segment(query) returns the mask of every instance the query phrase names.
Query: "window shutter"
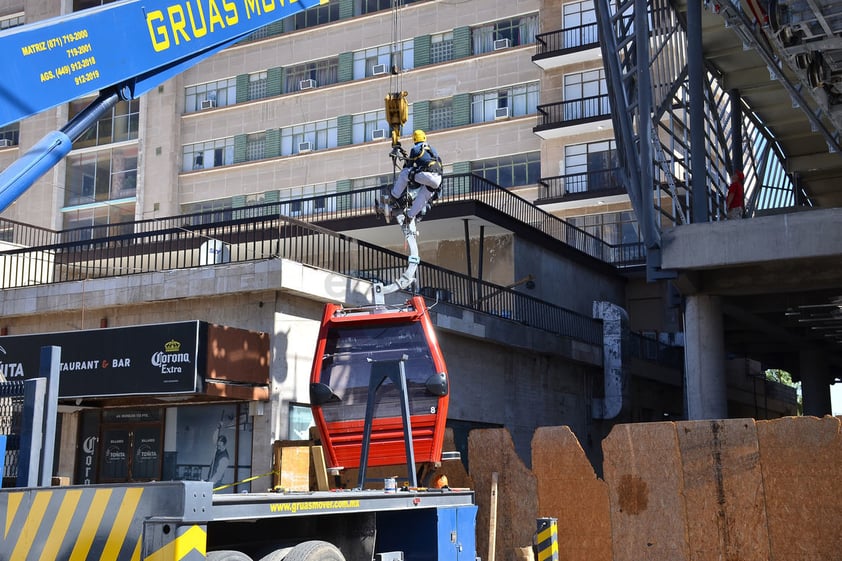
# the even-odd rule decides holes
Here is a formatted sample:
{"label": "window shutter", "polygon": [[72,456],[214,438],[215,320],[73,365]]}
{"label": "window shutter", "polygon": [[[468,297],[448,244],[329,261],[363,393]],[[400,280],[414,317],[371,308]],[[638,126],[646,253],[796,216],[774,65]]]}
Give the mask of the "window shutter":
{"label": "window shutter", "polygon": [[339,196],[337,196],[336,206],[337,210],[346,210],[352,207],[351,195],[339,195],[340,193],[344,193],[350,191],[352,186],[350,179],[341,179],[336,182],[336,191]]}
{"label": "window shutter", "polygon": [[247,135],[243,134],[239,135],[235,135],[234,140],[234,163],[240,163],[246,161],[247,145]]}
{"label": "window shutter", "polygon": [[339,0],[339,19],[345,19],[354,17],[354,0]]}
{"label": "window shutter", "polygon": [[471,113],[470,94],[465,93],[453,96],[452,103],[452,124],[454,127],[468,125],[471,121]]}
{"label": "window shutter", "polygon": [[428,130],[429,126],[429,109],[430,103],[426,100],[422,101],[417,101],[412,104],[413,114],[413,127],[416,129]]}
{"label": "window shutter", "polygon": [[279,35],[283,33],[283,21],[279,20],[266,25],[267,32],[266,36],[272,36]]}
{"label": "window shutter", "polygon": [[245,102],[249,100],[249,74],[241,74],[236,77],[236,102],[241,103]]}
{"label": "window shutter", "polygon": [[429,35],[415,37],[414,42],[414,67],[416,68],[430,64],[431,52],[431,36]]}
{"label": "window shutter", "polygon": [[453,55],[454,59],[464,58],[472,55],[471,40],[471,31],[470,27],[460,27],[453,30]]}
{"label": "window shutter", "polygon": [[337,146],[344,146],[352,144],[352,115],[341,115],[337,117]]}
{"label": "window shutter", "polygon": [[338,82],[345,82],[353,80],[353,52],[345,52],[338,55],[338,63],[337,78]]}
{"label": "window shutter", "polygon": [[284,67],[275,67],[267,69],[267,83],[266,88],[267,96],[271,97],[281,95],[283,92],[284,72]]}
{"label": "window shutter", "polygon": [[280,140],[280,129],[270,129],[265,132],[264,151],[265,158],[274,158],[281,155]]}

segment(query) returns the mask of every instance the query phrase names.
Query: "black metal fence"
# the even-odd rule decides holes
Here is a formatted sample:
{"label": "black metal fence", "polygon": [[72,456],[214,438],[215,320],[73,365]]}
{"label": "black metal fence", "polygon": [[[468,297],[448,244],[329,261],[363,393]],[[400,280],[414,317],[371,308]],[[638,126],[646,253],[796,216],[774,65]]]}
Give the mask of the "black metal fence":
{"label": "black metal fence", "polygon": [[[324,229],[311,222],[373,214],[373,203],[381,188],[377,187],[321,197],[232,209],[120,224],[41,233],[50,242],[0,251],[0,288],[20,287],[274,258],[285,258],[345,275],[390,283],[406,268],[406,256]],[[453,303],[599,346],[602,341],[601,322],[509,289],[422,262],[417,272],[419,290]],[[638,245],[612,246],[479,176],[467,174],[445,177],[442,201],[477,200],[593,257],[608,262],[630,262],[641,257]],[[297,212],[303,220],[284,215]]]}
{"label": "black metal fence", "polygon": [[5,456],[1,459],[3,467],[0,477],[4,480],[3,487],[15,481],[18,475],[20,442],[25,389],[23,381],[8,381],[0,383],[0,435],[6,436],[6,443]]}
{"label": "black metal fence", "polygon": [[540,130],[569,124],[573,122],[582,122],[611,118],[610,98],[606,95],[592,96],[540,105],[537,108],[539,115],[539,122],[535,129]]}
{"label": "black metal fence", "polygon": [[[274,216],[289,216],[309,223],[374,215],[374,201],[379,195],[383,186],[293,200],[275,202],[245,207],[151,219],[119,224],[96,225],[57,232],[43,230],[41,243],[26,243],[22,240],[9,240],[22,245],[33,247],[64,243],[84,242],[146,233],[170,237],[177,236],[179,231],[186,231],[199,226],[223,223],[244,223],[248,220]],[[630,261],[625,258],[630,254],[624,247],[612,245],[543,210],[508,190],[474,174],[446,175],[442,183],[441,202],[478,201],[507,215],[522,223],[538,229],[555,239],[595,258],[621,267],[643,263],[640,259]],[[10,221],[0,220],[0,230]]]}
{"label": "black metal fence", "polygon": [[566,197],[600,193],[625,191],[622,183],[619,178],[617,168],[601,169],[550,177],[541,178],[539,184],[543,187],[539,201],[562,200]]}
{"label": "black metal fence", "polygon": [[579,26],[566,28],[550,32],[542,33],[536,36],[537,46],[537,53],[534,59],[547,58],[561,55],[568,51],[586,48],[597,48],[599,43],[597,23],[593,22]]}
{"label": "black metal fence", "polygon": [[[156,231],[113,235],[96,239],[57,243],[36,248],[22,248],[0,252],[0,259],[3,263],[0,286],[7,288],[128,275],[142,273],[275,258],[284,258],[344,275],[391,283],[407,266],[406,256],[288,217],[263,215],[210,224],[172,226]],[[480,310],[527,325],[597,345],[602,341],[601,322],[503,287],[482,281],[429,264],[420,263],[417,273],[418,285],[425,294],[435,294],[456,305]]]}

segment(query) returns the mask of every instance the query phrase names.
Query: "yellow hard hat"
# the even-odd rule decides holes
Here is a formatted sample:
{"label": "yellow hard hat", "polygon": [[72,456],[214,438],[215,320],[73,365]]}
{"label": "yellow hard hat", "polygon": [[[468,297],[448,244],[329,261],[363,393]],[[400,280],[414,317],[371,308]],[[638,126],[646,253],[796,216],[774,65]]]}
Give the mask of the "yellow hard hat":
{"label": "yellow hard hat", "polygon": [[426,135],[424,131],[420,129],[413,131],[413,141],[417,143],[418,142],[425,142],[426,140]]}

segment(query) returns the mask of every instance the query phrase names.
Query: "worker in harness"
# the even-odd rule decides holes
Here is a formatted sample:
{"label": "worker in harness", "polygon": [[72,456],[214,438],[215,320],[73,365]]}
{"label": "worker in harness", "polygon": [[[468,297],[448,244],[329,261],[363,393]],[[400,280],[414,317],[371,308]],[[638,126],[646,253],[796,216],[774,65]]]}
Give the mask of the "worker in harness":
{"label": "worker in harness", "polygon": [[[425,132],[419,129],[413,132],[413,139],[414,145],[404,162],[404,167],[398,176],[391,190],[391,195],[394,201],[399,200],[406,190],[409,183],[412,181],[424,187],[419,189],[408,213],[410,231],[414,234],[416,229],[415,220],[418,215],[438,193],[442,180],[442,162],[436,150],[428,144]],[[397,219],[402,226],[405,219],[404,214],[398,214]]]}

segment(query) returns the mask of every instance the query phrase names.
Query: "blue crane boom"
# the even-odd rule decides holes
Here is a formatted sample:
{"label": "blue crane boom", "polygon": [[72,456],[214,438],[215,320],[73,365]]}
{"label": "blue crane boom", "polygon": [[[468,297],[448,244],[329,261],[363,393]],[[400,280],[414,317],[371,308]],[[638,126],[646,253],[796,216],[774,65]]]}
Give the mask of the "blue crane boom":
{"label": "blue crane boom", "polygon": [[329,0],[124,0],[11,29],[0,34],[0,50],[4,53],[3,80],[0,84],[0,127],[64,103],[98,92],[97,99],[59,131],[52,131],[0,174],[0,213],[71,150],[73,142],[95,121],[121,99],[133,99],[266,25]]}

